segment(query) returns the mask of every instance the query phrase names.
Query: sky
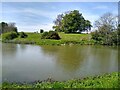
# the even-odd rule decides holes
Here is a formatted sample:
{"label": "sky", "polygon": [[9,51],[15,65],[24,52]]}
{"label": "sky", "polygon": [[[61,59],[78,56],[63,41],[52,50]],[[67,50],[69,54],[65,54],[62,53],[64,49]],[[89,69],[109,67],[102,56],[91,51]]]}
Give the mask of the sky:
{"label": "sky", "polygon": [[96,20],[105,13],[108,12],[110,12],[116,15],[118,14],[118,3],[116,2],[2,2],[1,4],[0,2],[0,6],[2,6],[2,10],[0,10],[0,17],[2,17],[2,19],[0,19],[1,20],[8,23],[11,22],[15,22],[19,32],[21,31],[28,32],[33,32],[41,30],[39,29],[44,29],[45,31],[52,30],[52,26],[54,25],[53,21],[56,19],[57,15],[63,13],[67,11],[74,10],[79,10],[80,14],[81,12],[83,16],[86,20],[92,21],[91,22],[93,26],[95,20]]}

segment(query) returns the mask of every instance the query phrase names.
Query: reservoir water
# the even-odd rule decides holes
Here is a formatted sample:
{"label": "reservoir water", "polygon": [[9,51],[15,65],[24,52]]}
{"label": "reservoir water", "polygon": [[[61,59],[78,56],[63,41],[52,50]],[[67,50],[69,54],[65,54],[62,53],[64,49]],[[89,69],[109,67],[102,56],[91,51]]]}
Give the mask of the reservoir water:
{"label": "reservoir water", "polygon": [[45,80],[48,78],[52,78],[55,80],[62,81],[74,78],[83,78],[83,77],[99,75],[104,73],[108,73],[118,71],[118,52],[117,47],[98,46],[80,45],[75,45],[67,46],[69,45],[63,46],[43,46],[31,45],[11,44],[4,43],[2,44],[2,50],[0,50],[0,54],[2,54],[2,80],[5,81],[25,82],[32,82],[38,80]]}

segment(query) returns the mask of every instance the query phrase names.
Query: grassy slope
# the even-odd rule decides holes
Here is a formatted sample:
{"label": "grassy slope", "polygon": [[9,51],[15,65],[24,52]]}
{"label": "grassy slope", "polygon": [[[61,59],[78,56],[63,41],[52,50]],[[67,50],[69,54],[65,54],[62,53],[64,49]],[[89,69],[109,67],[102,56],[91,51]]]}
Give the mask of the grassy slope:
{"label": "grassy slope", "polygon": [[83,79],[75,79],[62,82],[55,81],[51,82],[50,81],[42,82],[38,82],[31,84],[23,83],[25,84],[20,84],[12,83],[4,82],[2,87],[5,88],[117,88],[119,87],[118,80],[118,72],[113,72],[115,73],[101,75],[101,76],[92,77],[88,77]]}
{"label": "grassy slope", "polygon": [[13,40],[12,41],[12,42],[21,43],[27,43],[25,44],[30,43],[35,43],[39,45],[55,45],[68,44],[72,44],[70,43],[75,44],[94,44],[94,43],[91,39],[91,35],[89,34],[69,34],[59,33],[59,34],[61,38],[60,40],[55,40],[45,39],[41,39],[41,34],[37,33],[27,33],[28,37],[26,38],[19,38],[19,37]]}

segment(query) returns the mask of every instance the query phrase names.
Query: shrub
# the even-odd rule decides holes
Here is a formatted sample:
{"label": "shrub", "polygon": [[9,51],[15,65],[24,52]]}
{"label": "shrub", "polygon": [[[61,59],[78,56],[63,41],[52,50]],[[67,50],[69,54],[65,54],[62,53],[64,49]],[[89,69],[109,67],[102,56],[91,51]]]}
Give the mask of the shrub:
{"label": "shrub", "polygon": [[23,32],[20,33],[20,38],[26,38],[28,35]]}
{"label": "shrub", "polygon": [[48,39],[48,35],[49,33],[48,32],[44,32],[41,37],[41,39]]}
{"label": "shrub", "polygon": [[60,38],[60,37],[57,32],[53,31],[48,31],[50,32],[44,32],[41,37],[41,39],[54,39],[59,40]]}
{"label": "shrub", "polygon": [[110,45],[117,45],[118,41],[117,37],[118,39],[117,35],[117,31],[108,32],[108,31],[102,29],[98,31],[96,31],[91,33],[92,37],[92,39],[99,43],[99,44]]}
{"label": "shrub", "polygon": [[91,32],[92,38],[93,39],[97,41],[101,41],[102,39],[102,38],[99,32],[97,31],[93,32]]}
{"label": "shrub", "polygon": [[42,29],[40,29],[40,33],[43,33],[45,31]]}
{"label": "shrub", "polygon": [[2,37],[3,40],[11,40],[18,37],[18,34],[15,32],[10,32],[3,34]]}

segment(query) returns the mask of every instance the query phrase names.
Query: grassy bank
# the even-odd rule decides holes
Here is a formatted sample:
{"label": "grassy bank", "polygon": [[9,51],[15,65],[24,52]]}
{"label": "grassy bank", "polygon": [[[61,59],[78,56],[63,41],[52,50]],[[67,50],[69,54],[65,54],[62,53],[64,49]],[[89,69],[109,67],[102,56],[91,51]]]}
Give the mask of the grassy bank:
{"label": "grassy bank", "polygon": [[80,45],[85,44],[83,45],[89,44],[90,44],[90,45],[95,43],[93,42],[95,41],[91,40],[91,35],[89,34],[71,34],[59,33],[59,34],[61,38],[60,40],[45,39],[41,39],[41,34],[39,33],[27,33],[28,37],[26,38],[21,38],[19,37],[12,40],[4,41],[5,42],[15,43],[26,44],[30,44],[45,45],[58,45],[73,44],[82,44]]}
{"label": "grassy bank", "polygon": [[118,77],[119,73],[118,75],[118,72],[113,72],[115,73],[101,75],[99,76],[93,77],[89,77],[81,79],[74,79],[62,82],[55,81],[49,80],[45,81],[37,82],[30,84],[25,83],[23,84],[13,83],[5,82],[2,84],[2,88],[119,88]]}

